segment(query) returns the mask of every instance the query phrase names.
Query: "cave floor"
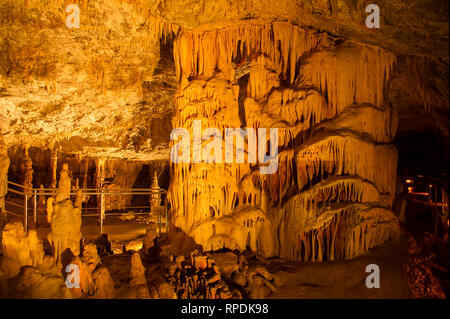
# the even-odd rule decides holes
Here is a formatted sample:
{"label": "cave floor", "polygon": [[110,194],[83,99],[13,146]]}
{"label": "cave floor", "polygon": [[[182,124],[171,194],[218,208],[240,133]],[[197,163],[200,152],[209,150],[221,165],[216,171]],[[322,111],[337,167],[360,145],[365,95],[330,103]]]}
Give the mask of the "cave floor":
{"label": "cave floor", "polygon": [[[403,267],[407,260],[407,254],[398,246],[389,242],[372,250],[365,255],[347,261],[295,263],[284,260],[273,260],[265,267],[272,273],[276,274],[280,279],[281,285],[268,297],[275,299],[287,299],[292,298],[297,299],[350,298],[367,298],[371,299],[386,298],[390,299],[403,298],[413,298],[408,286],[408,282]],[[370,264],[375,264],[379,266],[380,272],[380,288],[367,288],[365,284],[366,277],[370,274],[365,272],[366,266]]]}
{"label": "cave floor", "polygon": [[[263,259],[250,252],[245,253],[249,265],[254,266],[260,265],[279,278],[276,291],[271,293],[268,298],[277,299],[366,298],[370,299],[385,298],[414,298],[408,286],[408,280],[404,268],[408,261],[408,254],[404,245],[388,242],[363,255],[348,261],[302,262],[294,262],[277,258]],[[108,216],[103,231],[107,233],[115,248],[115,255],[103,257],[102,262],[109,270],[115,282],[116,292],[116,298],[123,298],[127,291],[130,277],[130,270],[131,252],[120,253],[122,247],[134,241],[129,247],[139,248],[145,235],[147,224],[137,219],[130,221],[116,221]],[[146,264],[149,287],[163,279],[166,258],[162,257],[160,262],[151,262]],[[82,232],[86,241],[91,241],[97,238],[101,232],[96,216],[83,220]],[[375,264],[379,266],[380,272],[380,288],[367,288],[365,284],[366,277],[370,274],[365,272],[368,264]],[[36,229],[45,246],[50,249],[46,240],[50,228],[46,223],[46,217],[42,215],[38,217],[39,225]],[[11,216],[10,220],[22,221],[22,219]],[[32,227],[32,219],[28,224]]]}
{"label": "cave floor", "polygon": [[[294,262],[277,258],[261,258],[250,252],[245,253],[250,266],[260,265],[279,278],[276,292],[271,293],[267,298],[274,299],[303,299],[366,298],[370,299],[385,298],[392,299],[403,298],[413,298],[403,267],[407,263],[408,255],[405,249],[398,244],[389,242],[375,248],[364,255],[347,261],[303,262]],[[128,284],[130,277],[130,270],[131,252],[102,257],[103,264],[108,268],[115,283],[116,293],[116,298],[122,298],[128,289]],[[124,223],[104,225],[104,230],[112,241],[114,246],[121,246],[131,241],[142,242],[147,225],[141,224]],[[147,277],[149,285],[161,281],[164,273],[164,262],[147,263]],[[370,274],[365,272],[366,266],[373,263],[380,267],[380,288],[367,288],[365,284],[366,277]],[[100,227],[95,221],[82,226],[82,231],[86,241],[92,241],[100,235]],[[50,228],[42,224],[37,227],[38,236],[45,241]]]}
{"label": "cave floor", "polygon": [[[336,298],[351,299],[408,299],[413,297],[408,287],[408,282],[403,267],[407,260],[407,254],[398,246],[389,242],[374,249],[367,254],[348,261],[324,262],[311,262],[305,263],[293,262],[277,258],[266,259],[258,257],[252,253],[246,253],[246,258],[250,266],[260,265],[264,267],[271,273],[278,276],[277,289],[266,298],[271,299],[332,299]],[[116,298],[122,298],[126,294],[130,268],[131,253],[111,256],[102,258],[104,266],[108,268],[115,282],[116,292]],[[147,280],[150,286],[161,281],[165,270],[164,261],[160,262],[145,263],[147,270]],[[367,288],[365,284],[366,277],[370,274],[365,272],[366,266],[370,264],[378,264],[380,271],[380,288]]]}

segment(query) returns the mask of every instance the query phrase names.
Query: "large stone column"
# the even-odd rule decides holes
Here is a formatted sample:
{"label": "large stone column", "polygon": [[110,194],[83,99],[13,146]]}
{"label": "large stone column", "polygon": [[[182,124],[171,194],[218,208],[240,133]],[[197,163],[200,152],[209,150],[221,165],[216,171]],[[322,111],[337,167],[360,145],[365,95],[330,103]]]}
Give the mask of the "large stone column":
{"label": "large stone column", "polygon": [[[295,260],[348,259],[363,253],[398,233],[398,221],[391,211],[392,200],[395,190],[397,151],[392,142],[396,132],[396,116],[383,99],[384,89],[395,60],[394,54],[379,48],[345,41],[337,42],[325,34],[301,28],[288,23],[278,22],[266,25],[245,24],[212,31],[181,31],[174,42],[174,57],[180,85],[175,97],[176,112],[173,121],[173,128],[183,128],[189,131],[190,153],[185,163],[171,163],[171,182],[168,197],[171,208],[172,230],[190,237],[206,250],[225,248],[243,250],[247,247],[264,255],[277,255]],[[247,135],[243,147],[245,151],[244,163],[237,164],[234,153],[232,163],[225,163],[225,132],[227,128],[254,128],[258,134],[258,150],[265,147],[269,139],[260,129],[278,129],[278,142],[277,170],[268,174],[261,174],[262,164],[250,156],[256,140]],[[205,163],[195,151],[203,152],[203,158],[216,148],[206,132],[207,128],[217,128],[223,152],[218,155],[221,162]]]}

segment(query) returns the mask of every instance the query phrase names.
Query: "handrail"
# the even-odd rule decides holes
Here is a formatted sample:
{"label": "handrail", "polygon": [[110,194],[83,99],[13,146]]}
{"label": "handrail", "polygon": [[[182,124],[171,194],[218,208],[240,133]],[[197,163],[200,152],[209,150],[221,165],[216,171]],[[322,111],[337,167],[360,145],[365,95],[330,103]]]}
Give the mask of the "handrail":
{"label": "handrail", "polygon": [[17,186],[23,188],[27,188],[27,189],[29,188],[25,186],[20,184],[16,183],[13,182],[8,180],[8,182],[7,180],[8,184],[13,184],[11,185]]}
{"label": "handrail", "polygon": [[13,193],[21,195],[25,195],[25,193],[21,192],[8,188],[7,191]]}
{"label": "handrail", "polygon": [[[45,211],[47,208],[37,208],[37,198],[41,196],[55,196],[58,190],[57,188],[30,188],[20,184],[11,181],[7,181],[8,185],[9,185],[21,188],[24,191],[21,191],[8,187],[6,191],[16,194],[24,196],[24,206],[6,200],[5,203],[24,209],[24,216],[19,216],[19,215],[9,211],[7,213],[24,218],[24,227],[26,232],[28,232],[28,211],[32,211],[34,216],[34,222],[36,225],[37,219],[37,211]],[[68,195],[76,195],[81,190],[83,195],[93,195],[101,198],[100,203],[97,202],[98,207],[85,207],[81,210],[96,210],[100,211],[100,232],[103,232],[103,220],[106,215],[105,209],[104,196],[117,195],[155,195],[153,194],[167,195],[167,190],[163,189],[141,188],[137,188],[109,189],[105,188],[101,189],[89,188],[72,188]],[[141,209],[152,208],[152,206],[139,206],[135,207],[131,206],[126,209]],[[166,229],[168,231],[168,214],[166,206],[159,206],[161,207],[165,207]],[[160,210],[159,217],[159,232],[161,235],[161,224],[163,223]],[[28,200],[33,198],[33,207],[28,207]],[[82,214],[82,217],[93,216],[99,216],[99,214]],[[107,215],[121,215],[124,213],[110,213]],[[135,215],[144,215],[149,213],[135,213]]]}
{"label": "handrail", "polygon": [[429,179],[427,180],[432,180],[445,183],[448,182],[444,179],[433,177],[425,176],[421,175],[417,175],[418,178]]}
{"label": "handrail", "polygon": [[[110,191],[106,188],[101,189],[87,188],[81,188],[83,194],[92,195],[97,195],[101,193],[105,195],[138,195],[161,194],[167,194],[167,190],[163,189],[158,189],[158,190],[150,188],[128,188],[118,189],[114,188]],[[36,191],[38,195],[53,195],[59,189],[55,188],[29,188],[23,185],[8,181],[8,185],[9,184],[31,191],[31,192]],[[12,189],[8,188],[8,191],[21,195],[25,195],[25,193]],[[80,188],[72,188],[70,194],[71,195],[75,195]]]}
{"label": "handrail", "polygon": [[13,215],[19,217],[23,217],[23,216],[12,212],[8,210],[5,210],[5,213],[8,214]]}

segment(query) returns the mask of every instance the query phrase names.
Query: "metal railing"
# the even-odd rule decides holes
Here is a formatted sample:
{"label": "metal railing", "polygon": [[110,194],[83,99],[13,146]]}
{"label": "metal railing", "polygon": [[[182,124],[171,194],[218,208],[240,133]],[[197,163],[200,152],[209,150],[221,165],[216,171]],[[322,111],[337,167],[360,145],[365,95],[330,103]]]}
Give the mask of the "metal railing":
{"label": "metal railing", "polygon": [[[163,189],[158,190],[154,189],[135,188],[131,189],[99,189],[88,188],[81,189],[83,198],[85,199],[92,195],[96,196],[97,200],[96,207],[88,207],[88,200],[83,200],[81,209],[82,211],[81,217],[98,217],[100,220],[100,233],[103,233],[104,220],[107,216],[123,216],[125,213],[118,213],[110,212],[106,213],[105,202],[107,196],[130,195],[166,195],[167,191]],[[23,196],[23,205],[14,202],[10,200],[5,200],[5,204],[16,207],[23,211],[23,215],[11,211],[7,208],[5,213],[18,217],[24,218],[24,228],[26,233],[28,233],[28,220],[30,216],[30,212],[32,212],[34,225],[37,224],[38,211],[44,211],[46,216],[47,208],[38,207],[38,197],[45,196],[46,201],[48,197],[53,197],[57,194],[57,189],[49,188],[29,188],[20,184],[8,181],[8,193]],[[154,207],[147,205],[145,206],[130,206],[124,207],[124,210],[137,209],[149,209],[149,212],[134,213],[134,215],[145,215],[149,216],[152,212],[157,211],[159,236],[163,233],[162,229],[163,219],[165,219],[165,232],[169,232],[168,225],[168,213],[166,205]],[[75,196],[80,189],[71,188],[70,196]],[[96,213],[89,213],[88,210],[96,210]],[[29,202],[32,198],[32,207],[29,207]]]}

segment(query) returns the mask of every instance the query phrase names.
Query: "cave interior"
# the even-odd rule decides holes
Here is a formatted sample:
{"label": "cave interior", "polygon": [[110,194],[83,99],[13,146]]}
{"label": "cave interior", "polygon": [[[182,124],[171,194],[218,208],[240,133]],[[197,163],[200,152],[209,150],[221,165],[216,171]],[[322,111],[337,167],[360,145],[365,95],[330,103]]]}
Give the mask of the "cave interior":
{"label": "cave interior", "polygon": [[[0,11],[0,298],[203,299],[448,298],[448,228],[449,96],[448,1],[390,0],[367,12],[368,1],[322,0],[301,1],[151,0],[1,0]],[[383,284],[372,289],[367,285],[368,265],[374,265],[381,271]]]}

